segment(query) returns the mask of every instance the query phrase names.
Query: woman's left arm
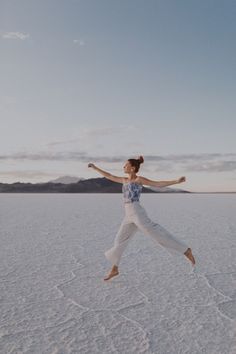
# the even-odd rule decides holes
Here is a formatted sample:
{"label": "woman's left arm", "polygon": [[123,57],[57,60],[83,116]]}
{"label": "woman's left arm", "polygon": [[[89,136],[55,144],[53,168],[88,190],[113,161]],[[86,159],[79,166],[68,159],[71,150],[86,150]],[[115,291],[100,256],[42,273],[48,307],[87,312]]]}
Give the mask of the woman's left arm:
{"label": "woman's left arm", "polygon": [[143,177],[140,176],[141,183],[144,185],[146,185],[156,187],[164,187],[175,184],[181,183],[186,181],[186,178],[184,176],[179,178],[180,179],[175,180],[163,181],[157,181],[151,180],[147,178]]}

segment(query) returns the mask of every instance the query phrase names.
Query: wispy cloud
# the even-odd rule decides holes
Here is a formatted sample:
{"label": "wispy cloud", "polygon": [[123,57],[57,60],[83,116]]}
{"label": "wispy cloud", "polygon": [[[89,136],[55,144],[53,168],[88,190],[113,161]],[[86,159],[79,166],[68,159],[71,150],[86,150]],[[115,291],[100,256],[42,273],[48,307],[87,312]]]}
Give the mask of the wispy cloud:
{"label": "wispy cloud", "polygon": [[236,161],[210,161],[207,163],[205,162],[197,164],[190,165],[189,164],[188,169],[191,169],[191,171],[200,172],[206,171],[207,172],[219,172],[236,171]]}
{"label": "wispy cloud", "polygon": [[[155,171],[160,171],[160,166],[162,171],[174,171],[177,169],[186,171],[191,172],[228,172],[236,170],[236,153],[202,153],[200,154],[188,154],[170,155],[162,157],[157,157],[158,167]],[[153,156],[148,156],[150,157],[146,157],[146,160],[150,159],[151,162],[157,159]]]}
{"label": "wispy cloud", "polygon": [[73,39],[73,43],[78,44],[80,46],[84,46],[85,44],[84,40],[78,39]]}
{"label": "wispy cloud", "polygon": [[[192,172],[221,172],[236,171],[236,153],[223,153],[225,154],[217,153],[206,153],[204,154],[184,154],[160,156],[161,155],[144,155],[145,162],[152,166],[157,171],[169,171],[177,169]],[[139,156],[133,156],[128,154],[124,155],[108,156],[107,155],[101,156],[92,155],[82,151],[71,151],[67,152],[49,152],[27,153],[27,152],[4,155],[0,155],[0,160],[9,160],[22,161],[26,160],[35,161],[74,161],[87,164],[88,162],[99,163],[122,163],[128,159],[126,158],[136,158]]]}
{"label": "wispy cloud", "polygon": [[27,33],[17,32],[2,32],[1,35],[2,38],[5,39],[13,39],[24,40],[30,37],[31,36]]}
{"label": "wispy cloud", "polygon": [[81,142],[82,138],[84,140],[91,139],[94,141],[95,138],[100,139],[98,138],[105,137],[105,136],[110,137],[116,135],[122,134],[122,138],[126,134],[131,134],[136,132],[138,128],[134,126],[130,125],[119,125],[121,126],[113,127],[108,126],[106,127],[84,128],[81,128],[80,133],[76,135],[78,136],[76,138],[70,139],[60,140],[49,142],[46,146],[50,147],[54,146],[72,144],[76,143]]}
{"label": "wispy cloud", "polygon": [[37,179],[41,177],[52,177],[54,178],[55,176],[58,177],[58,173],[53,173],[35,170],[15,170],[11,171],[1,171],[0,174],[1,177],[5,177],[22,178],[37,178]]}

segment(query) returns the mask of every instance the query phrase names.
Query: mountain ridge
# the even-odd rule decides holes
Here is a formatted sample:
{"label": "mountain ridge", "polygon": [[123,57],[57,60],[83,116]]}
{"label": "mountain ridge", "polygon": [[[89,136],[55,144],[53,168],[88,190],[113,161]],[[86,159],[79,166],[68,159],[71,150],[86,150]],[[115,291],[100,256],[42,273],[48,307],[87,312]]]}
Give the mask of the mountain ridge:
{"label": "mountain ridge", "polygon": [[[10,184],[4,183],[0,183],[0,193],[122,193],[122,184],[120,183],[114,182],[104,177],[98,177],[100,178],[81,179],[77,182],[73,183],[66,183],[54,182],[57,180],[41,183],[31,183],[17,182]],[[180,190],[175,189],[171,190],[171,188],[161,191],[161,187],[159,190],[152,190],[154,189],[143,186],[142,192],[145,193],[193,193],[188,191],[178,189]]]}

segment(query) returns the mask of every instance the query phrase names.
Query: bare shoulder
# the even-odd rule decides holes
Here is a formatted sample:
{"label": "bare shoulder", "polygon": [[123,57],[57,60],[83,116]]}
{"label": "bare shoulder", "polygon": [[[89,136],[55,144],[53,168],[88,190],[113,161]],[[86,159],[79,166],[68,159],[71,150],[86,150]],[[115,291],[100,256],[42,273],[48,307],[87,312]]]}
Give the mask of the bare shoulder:
{"label": "bare shoulder", "polygon": [[137,183],[142,185],[143,183],[143,177],[141,176],[137,176],[136,180],[134,181]]}
{"label": "bare shoulder", "polygon": [[[137,176],[137,178],[131,182],[134,182],[138,184],[142,184],[140,185],[144,184],[142,182],[142,177],[141,176]],[[126,177],[123,178],[124,182],[122,183],[127,183],[131,181]]]}
{"label": "bare shoulder", "polygon": [[124,183],[124,179],[126,178],[118,176],[111,175],[113,174],[108,174],[106,178],[114,182],[120,183]]}
{"label": "bare shoulder", "polygon": [[141,185],[146,185],[149,180],[150,179],[145,178],[147,177],[142,176],[138,176],[138,183],[143,184]]}

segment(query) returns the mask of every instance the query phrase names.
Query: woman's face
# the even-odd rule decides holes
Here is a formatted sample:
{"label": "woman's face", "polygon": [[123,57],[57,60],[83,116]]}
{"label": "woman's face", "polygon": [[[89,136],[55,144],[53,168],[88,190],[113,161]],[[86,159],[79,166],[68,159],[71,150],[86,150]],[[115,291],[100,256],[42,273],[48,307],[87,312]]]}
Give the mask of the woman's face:
{"label": "woman's face", "polygon": [[123,167],[124,171],[124,173],[130,173],[135,171],[135,168],[132,166],[131,165],[129,161],[126,161]]}

